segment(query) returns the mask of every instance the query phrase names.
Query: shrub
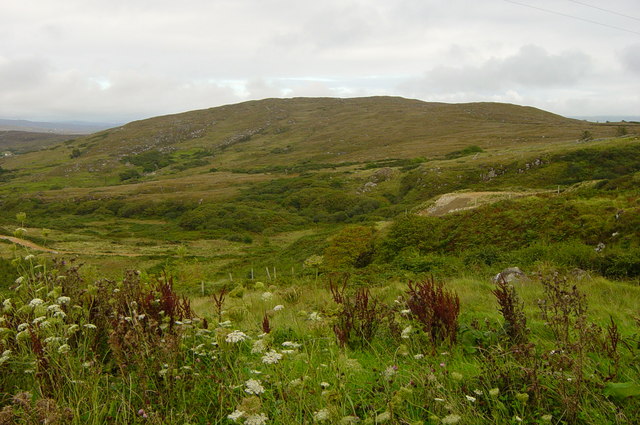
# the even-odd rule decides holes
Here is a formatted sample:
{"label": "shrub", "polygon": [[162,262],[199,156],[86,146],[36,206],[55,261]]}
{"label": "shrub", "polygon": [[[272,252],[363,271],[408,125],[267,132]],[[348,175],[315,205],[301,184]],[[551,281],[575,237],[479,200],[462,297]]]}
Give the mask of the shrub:
{"label": "shrub", "polygon": [[324,255],[324,261],[326,266],[333,269],[349,268],[352,267],[361,268],[370,264],[373,258],[374,251],[375,229],[371,227],[363,226],[347,226],[336,235],[325,250]]}

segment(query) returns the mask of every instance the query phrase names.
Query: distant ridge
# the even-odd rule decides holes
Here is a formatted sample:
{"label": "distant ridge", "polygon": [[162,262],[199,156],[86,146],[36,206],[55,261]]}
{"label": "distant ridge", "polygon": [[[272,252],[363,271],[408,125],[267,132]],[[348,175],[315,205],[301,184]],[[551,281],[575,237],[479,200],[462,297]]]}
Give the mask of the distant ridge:
{"label": "distant ridge", "polygon": [[110,123],[101,123],[77,121],[51,122],[43,122],[23,120],[4,119],[0,119],[0,130],[5,130],[53,133],[58,134],[90,134],[99,131],[118,126],[120,124]]}
{"label": "distant ridge", "polygon": [[612,123],[621,122],[640,122],[640,115],[633,116],[627,115],[628,116],[618,115],[600,115],[598,116],[573,116],[570,118],[587,121],[594,122],[604,123],[608,122]]}

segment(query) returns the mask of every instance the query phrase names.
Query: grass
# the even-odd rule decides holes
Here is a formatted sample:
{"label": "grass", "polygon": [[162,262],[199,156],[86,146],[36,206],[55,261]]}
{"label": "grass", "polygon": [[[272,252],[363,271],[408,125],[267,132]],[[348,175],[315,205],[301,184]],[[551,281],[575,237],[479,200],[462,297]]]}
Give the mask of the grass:
{"label": "grass", "polygon": [[[516,291],[523,301],[529,334],[529,347],[507,344],[503,334],[504,323],[491,292],[495,285],[474,275],[446,282],[447,290],[459,295],[461,303],[457,343],[430,342],[411,313],[404,311],[407,284],[401,279],[371,288],[371,297],[384,306],[378,330],[357,345],[340,346],[332,328],[345,312],[332,300],[326,280],[300,279],[291,283],[242,281],[222,298],[220,318],[211,297],[193,297],[190,304],[198,318],[187,308],[178,308],[172,290],[129,274],[117,282],[87,283],[71,269],[57,265],[41,274],[43,264],[36,257],[20,261],[24,276],[21,287],[3,304],[1,316],[7,330],[3,332],[2,383],[6,391],[1,398],[3,419],[31,423],[46,420],[50,423],[233,423],[277,423],[404,423],[421,424],[459,423],[596,424],[637,419],[639,391],[636,384],[640,372],[633,366],[638,354],[632,343],[639,333],[634,318],[639,308],[638,287],[597,278],[576,282],[589,303],[585,320],[598,326],[600,333],[582,333],[581,316],[563,315],[576,329],[570,346],[555,338],[541,317],[536,301],[545,296],[538,277],[517,284]],[[590,344],[611,344],[606,331],[612,309],[620,345],[610,355]],[[545,353],[561,349],[564,363],[555,363]],[[20,323],[32,321],[44,313],[28,331]],[[538,374],[533,381],[526,371],[534,366]],[[159,298],[149,304],[147,293]],[[31,301],[37,293],[42,301]],[[567,378],[578,382],[565,385]],[[153,303],[164,305],[161,312]]]}

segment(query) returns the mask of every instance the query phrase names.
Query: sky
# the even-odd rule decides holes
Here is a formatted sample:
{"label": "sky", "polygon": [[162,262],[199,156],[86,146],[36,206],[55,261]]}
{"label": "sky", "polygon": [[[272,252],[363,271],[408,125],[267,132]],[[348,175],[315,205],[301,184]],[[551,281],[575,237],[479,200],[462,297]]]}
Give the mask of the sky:
{"label": "sky", "polygon": [[270,97],[320,96],[324,97],[397,96],[437,102],[503,102],[532,106],[567,116],[619,115],[640,117],[640,1],[636,0],[384,0],[56,0],[0,0],[0,118],[45,121],[75,120],[116,123]]}

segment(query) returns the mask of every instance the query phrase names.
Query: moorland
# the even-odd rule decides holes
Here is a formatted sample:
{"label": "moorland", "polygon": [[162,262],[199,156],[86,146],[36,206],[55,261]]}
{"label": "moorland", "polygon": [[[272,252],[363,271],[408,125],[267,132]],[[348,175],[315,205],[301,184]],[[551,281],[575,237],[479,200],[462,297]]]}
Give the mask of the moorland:
{"label": "moorland", "polygon": [[640,197],[640,122],[595,123],[567,118],[530,107],[493,103],[443,104],[389,97],[350,99],[311,98],[270,99],[152,118],[88,135],[58,140],[40,139],[37,146],[0,158],[0,292],[4,300],[0,318],[0,423],[8,423],[380,423],[417,424],[456,423],[602,424],[635,423],[640,417]]}

